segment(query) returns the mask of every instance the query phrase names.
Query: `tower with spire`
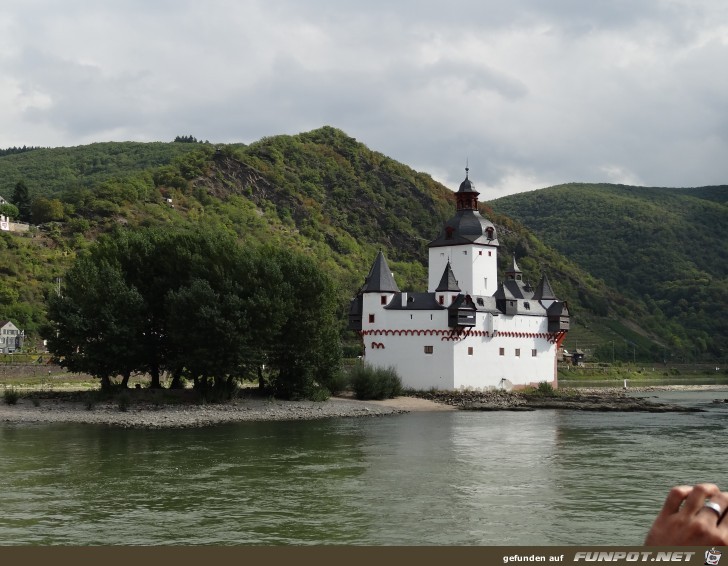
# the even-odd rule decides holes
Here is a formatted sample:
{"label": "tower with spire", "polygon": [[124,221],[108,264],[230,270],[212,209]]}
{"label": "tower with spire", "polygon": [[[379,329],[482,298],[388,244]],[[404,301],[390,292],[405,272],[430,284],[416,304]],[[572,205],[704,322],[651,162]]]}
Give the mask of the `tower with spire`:
{"label": "tower with spire", "polygon": [[568,304],[557,299],[545,274],[535,288],[525,281],[514,255],[499,284],[497,273],[497,253],[499,245],[495,226],[478,212],[478,194],[466,168],[466,176],[456,193],[456,211],[429,246],[428,291],[424,293],[400,292],[383,252],[379,252],[360,290],[350,303],[349,328],[357,332],[363,340],[365,362],[378,367],[395,367],[407,388],[452,390],[467,389],[518,388],[546,381],[557,387],[556,354],[569,328]]}
{"label": "tower with spire", "polygon": [[438,237],[429,244],[429,277],[428,290],[435,290],[448,262],[460,279],[463,292],[473,295],[491,295],[495,290],[497,283],[497,257],[498,243],[495,226],[478,212],[478,193],[469,177],[469,169],[466,167],[466,177],[455,194],[456,200],[456,214],[446,222]]}

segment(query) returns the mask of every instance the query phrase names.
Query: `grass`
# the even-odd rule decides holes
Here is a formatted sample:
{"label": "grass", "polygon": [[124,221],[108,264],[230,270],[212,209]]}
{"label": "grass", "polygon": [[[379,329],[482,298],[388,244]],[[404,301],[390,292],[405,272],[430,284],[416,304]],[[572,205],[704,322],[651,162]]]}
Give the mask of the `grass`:
{"label": "grass", "polygon": [[576,387],[583,385],[600,385],[618,387],[622,387],[625,379],[630,385],[659,385],[682,384],[703,385],[728,384],[728,369],[721,367],[717,372],[714,366],[678,365],[656,365],[645,366],[619,363],[614,365],[606,364],[593,364],[586,367],[559,366],[558,372],[559,384]]}

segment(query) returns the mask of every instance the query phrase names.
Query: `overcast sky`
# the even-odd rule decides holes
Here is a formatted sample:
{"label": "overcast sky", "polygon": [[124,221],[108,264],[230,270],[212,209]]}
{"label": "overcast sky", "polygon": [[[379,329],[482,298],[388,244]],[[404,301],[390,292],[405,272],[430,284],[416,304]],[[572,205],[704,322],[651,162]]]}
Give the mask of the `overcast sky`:
{"label": "overcast sky", "polygon": [[324,125],[336,126],[370,147],[431,176],[456,190],[463,177],[466,160],[482,200],[565,182],[609,182],[655,186],[694,186],[728,183],[728,3],[724,0],[362,0],[95,0],[4,0],[0,6],[0,146],[71,146],[103,141],[168,141],[185,134],[213,142],[252,142],[264,136],[301,133]]}

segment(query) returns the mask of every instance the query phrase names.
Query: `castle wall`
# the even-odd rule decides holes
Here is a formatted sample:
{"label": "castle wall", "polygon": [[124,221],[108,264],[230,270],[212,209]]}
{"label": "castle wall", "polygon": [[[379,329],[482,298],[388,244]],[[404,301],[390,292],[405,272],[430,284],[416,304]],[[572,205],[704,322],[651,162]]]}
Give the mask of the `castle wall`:
{"label": "castle wall", "polygon": [[434,292],[439,283],[448,261],[450,264],[461,291],[465,294],[485,296],[492,296],[497,288],[497,248],[493,246],[479,245],[467,245],[433,247],[429,249],[429,265],[428,292]]}
{"label": "castle wall", "polygon": [[[392,295],[371,293],[365,296],[363,335],[366,363],[378,367],[394,367],[402,379],[404,387],[422,390],[433,388],[444,390],[510,388],[536,384],[542,381],[555,383],[554,363],[556,346],[550,342],[547,318],[540,316],[507,316],[478,312],[476,327],[455,336],[447,325],[447,310],[385,310],[379,297],[383,295],[391,299]],[[367,314],[374,313],[374,323],[368,323]]]}

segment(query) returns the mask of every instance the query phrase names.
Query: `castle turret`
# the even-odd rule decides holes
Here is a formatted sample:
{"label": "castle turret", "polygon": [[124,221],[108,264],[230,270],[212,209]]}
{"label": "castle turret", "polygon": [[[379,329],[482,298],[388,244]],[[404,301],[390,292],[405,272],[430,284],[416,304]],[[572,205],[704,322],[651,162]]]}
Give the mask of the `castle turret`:
{"label": "castle turret", "polygon": [[348,328],[352,330],[361,330],[369,325],[374,325],[379,311],[390,302],[394,295],[400,292],[392,273],[381,250],[377,256],[358,294],[350,302]]}
{"label": "castle turret", "polygon": [[456,194],[456,214],[446,222],[439,236],[429,244],[429,275],[428,290],[432,292],[436,291],[443,271],[449,262],[462,291],[466,294],[491,296],[497,288],[497,253],[498,243],[495,226],[478,212],[478,193],[469,177],[469,171],[466,167],[466,177]]}

